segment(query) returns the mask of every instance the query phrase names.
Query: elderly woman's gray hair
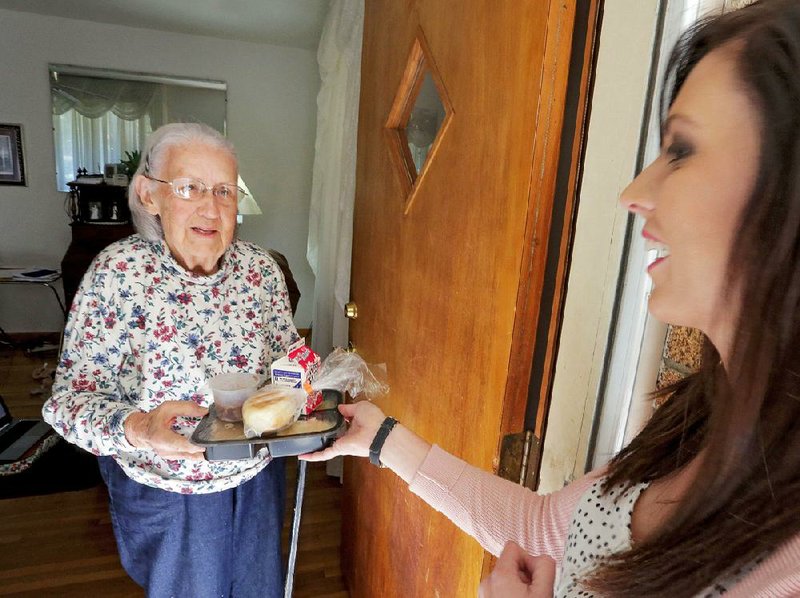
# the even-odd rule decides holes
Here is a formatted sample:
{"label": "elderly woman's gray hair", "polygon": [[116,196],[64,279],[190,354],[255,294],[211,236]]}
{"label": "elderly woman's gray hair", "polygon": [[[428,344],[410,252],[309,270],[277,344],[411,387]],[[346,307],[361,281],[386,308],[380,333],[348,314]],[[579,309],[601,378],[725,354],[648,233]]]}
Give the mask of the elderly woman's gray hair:
{"label": "elderly woman's gray hair", "polygon": [[134,226],[138,234],[146,240],[157,241],[163,239],[164,234],[160,219],[146,210],[134,187],[135,176],[143,174],[158,176],[166,161],[170,148],[199,144],[220,149],[227,152],[236,160],[234,145],[216,130],[202,123],[171,123],[162,126],[149,135],[139,165],[131,180],[128,192],[128,202]]}

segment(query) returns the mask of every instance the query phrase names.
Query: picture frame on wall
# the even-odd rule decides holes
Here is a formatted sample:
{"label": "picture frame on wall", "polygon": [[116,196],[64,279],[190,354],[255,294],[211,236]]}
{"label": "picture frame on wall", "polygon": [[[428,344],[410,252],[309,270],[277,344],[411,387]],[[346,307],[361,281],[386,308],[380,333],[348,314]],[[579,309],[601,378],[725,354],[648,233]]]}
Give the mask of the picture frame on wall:
{"label": "picture frame on wall", "polygon": [[15,185],[26,186],[22,138],[21,125],[15,124],[0,124],[0,185]]}

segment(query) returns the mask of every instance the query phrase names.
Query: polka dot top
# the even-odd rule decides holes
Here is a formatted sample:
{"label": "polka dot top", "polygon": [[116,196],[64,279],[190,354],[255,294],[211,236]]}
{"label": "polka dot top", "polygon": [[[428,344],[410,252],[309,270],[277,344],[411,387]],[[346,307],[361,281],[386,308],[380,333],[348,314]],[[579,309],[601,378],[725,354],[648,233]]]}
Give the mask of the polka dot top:
{"label": "polka dot top", "polygon": [[[580,580],[589,577],[592,571],[602,558],[631,548],[631,522],[634,505],[649,483],[640,483],[625,489],[623,485],[616,486],[604,495],[602,491],[603,479],[593,483],[589,491],[585,492],[578,503],[569,529],[563,561],[556,584],[555,597],[560,598],[588,597],[594,595],[581,587]],[[722,582],[718,582],[697,595],[704,598],[714,598],[724,594],[754,567],[745,567]]]}
{"label": "polka dot top", "polygon": [[[608,554],[630,547],[630,519],[632,508],[644,488],[638,486],[626,491],[617,488],[611,496],[601,496],[601,482],[606,474],[605,468],[591,472],[555,492],[541,495],[472,465],[433,445],[408,486],[412,492],[455,523],[460,529],[476,539],[485,550],[496,556],[500,554],[508,541],[514,541],[532,555],[548,555],[556,561],[562,574],[556,587],[559,596],[579,596],[582,588],[575,586],[575,581],[583,581],[589,570],[588,557]],[[800,534],[796,534],[784,544],[747,567],[724,578],[724,582],[699,593],[700,597],[720,595],[727,586],[726,598],[800,598]]]}

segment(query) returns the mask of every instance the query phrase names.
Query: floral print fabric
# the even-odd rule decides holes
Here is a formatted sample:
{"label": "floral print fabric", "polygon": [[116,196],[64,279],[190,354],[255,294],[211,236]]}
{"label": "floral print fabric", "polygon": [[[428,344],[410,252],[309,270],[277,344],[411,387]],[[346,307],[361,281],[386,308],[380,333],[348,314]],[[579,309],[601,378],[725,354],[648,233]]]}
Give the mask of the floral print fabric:
{"label": "floral print fabric", "polygon": [[12,463],[4,464],[0,465],[0,476],[11,475],[23,472],[29,468],[35,461],[49,450],[59,441],[59,437],[54,434],[49,434],[35,449],[31,455]]}
{"label": "floral print fabric", "polygon": [[[288,295],[281,270],[265,250],[244,241],[235,241],[223,257],[219,271],[207,277],[187,272],[175,261],[164,242],[148,242],[135,235],[106,247],[96,258],[85,275],[71,307],[51,398],[43,405],[43,417],[65,439],[97,455],[112,455],[129,477],[143,484],[179,493],[208,493],[235,487],[256,475],[268,462],[268,456],[260,453],[256,458],[232,461],[203,461],[163,459],[151,451],[134,448],[125,438],[123,424],[127,416],[134,411],[150,411],[166,400],[192,401],[207,408],[213,400],[206,382],[217,373],[237,371],[267,375],[271,362],[285,354],[288,346],[299,338],[292,321]],[[173,429],[189,438],[199,420],[178,417]]]}

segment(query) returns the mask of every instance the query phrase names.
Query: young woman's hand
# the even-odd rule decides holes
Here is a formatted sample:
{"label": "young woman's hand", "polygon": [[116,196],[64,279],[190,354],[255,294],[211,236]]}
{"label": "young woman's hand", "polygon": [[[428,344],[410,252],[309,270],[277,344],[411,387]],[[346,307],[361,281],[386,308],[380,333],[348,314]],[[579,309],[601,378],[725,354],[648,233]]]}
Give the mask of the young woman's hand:
{"label": "young woman's hand", "polygon": [[385,418],[384,413],[375,405],[366,400],[351,404],[340,404],[338,408],[340,412],[349,423],[349,428],[345,434],[339,438],[329,447],[321,451],[300,455],[299,459],[309,461],[324,461],[339,456],[350,456],[365,457],[369,456],[369,448],[377,432]]}
{"label": "young woman's hand", "polygon": [[520,546],[513,542],[508,542],[500,556],[493,571],[481,584],[479,588],[479,598],[552,598],[555,580],[556,566],[554,559],[544,556],[535,557],[526,553]]}

